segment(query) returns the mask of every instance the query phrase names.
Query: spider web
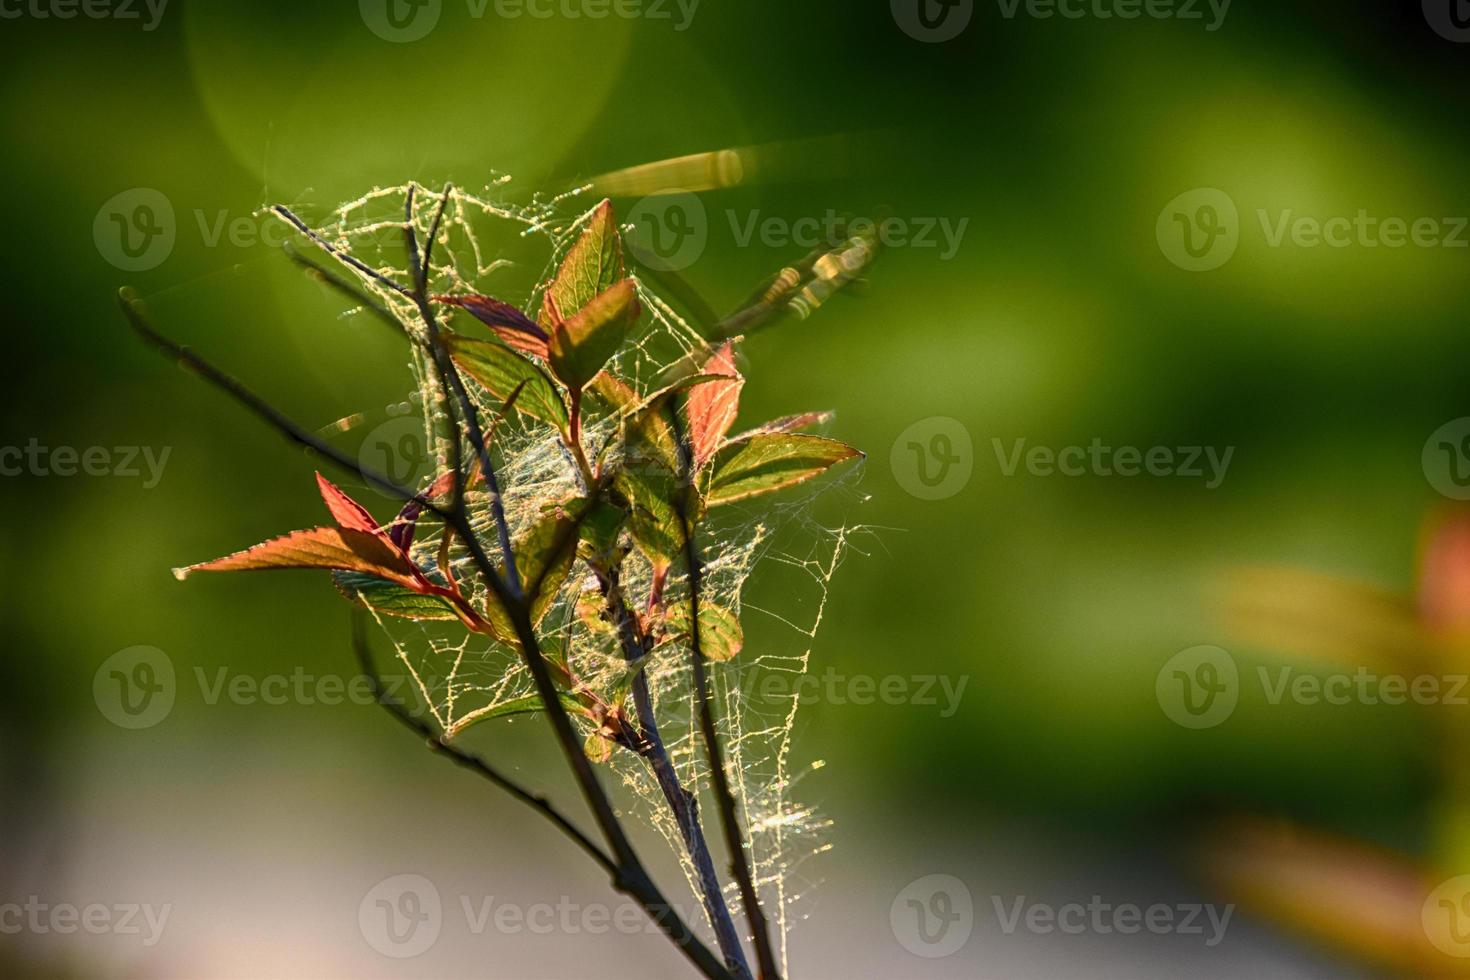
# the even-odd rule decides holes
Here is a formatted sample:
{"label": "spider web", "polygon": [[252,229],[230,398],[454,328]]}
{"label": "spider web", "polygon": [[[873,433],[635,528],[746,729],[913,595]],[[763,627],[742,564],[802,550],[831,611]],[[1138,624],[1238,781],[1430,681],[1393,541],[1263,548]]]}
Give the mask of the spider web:
{"label": "spider web", "polygon": [[[828,819],[793,795],[799,781],[823,763],[796,764],[792,740],[813,640],[825,614],[831,579],[868,528],[824,525],[815,515],[819,496],[847,505],[861,500],[854,468],[841,478],[787,491],[775,506],[721,508],[701,530],[699,545],[705,565],[702,600],[728,608],[746,625],[747,646],[733,661],[709,665],[721,736],[758,893],[774,926],[783,971],[786,967],[788,934],[814,881],[805,870],[809,859],[827,850]],[[511,204],[507,176],[497,176],[479,193],[451,190],[433,249],[431,294],[484,293],[534,311],[560,260],[590,215],[581,191]],[[457,732],[496,709],[536,693],[531,676],[515,651],[449,623],[410,621],[375,613],[422,707],[446,732]],[[405,249],[406,205],[411,193],[417,241],[426,242],[442,194],[414,184],[374,190],[335,209],[316,229],[328,242],[398,283],[410,282]],[[554,432],[516,417],[495,422],[492,447],[507,519],[514,537],[540,515],[544,506],[578,494],[573,465]],[[687,791],[707,799],[709,772],[699,728],[688,645],[678,641],[659,645],[644,667],[667,750]],[[596,690],[612,691],[629,669],[609,638],[577,617],[578,598],[598,585],[580,559],[539,629],[546,642],[562,651],[575,674]],[[643,395],[666,366],[706,346],[700,334],[641,279],[637,291],[653,323],[615,358],[615,372]],[[694,865],[685,850],[678,826],[645,762],[630,751],[616,751],[607,765],[643,820],[655,826],[681,861],[692,907],[700,907]],[[434,474],[451,466],[443,415],[437,408],[428,365],[416,348],[410,363]],[[412,330],[422,330],[413,301],[369,276],[357,274],[358,283]],[[649,594],[653,569],[635,548],[623,564],[622,587],[637,609]],[[482,608],[487,596],[462,549],[451,546],[449,567],[472,601]],[[432,567],[444,532],[423,526],[413,556]],[[481,541],[496,537],[482,494],[471,494],[468,501]],[[688,573],[674,573],[666,586],[667,608],[688,607]],[[748,586],[768,576],[780,582],[778,603],[747,597]],[[596,447],[613,434],[611,420],[588,424],[586,442]],[[496,419],[500,407],[471,385],[482,419]],[[703,806],[706,836],[715,840],[715,807]],[[731,882],[724,896],[740,922],[739,893]]]}

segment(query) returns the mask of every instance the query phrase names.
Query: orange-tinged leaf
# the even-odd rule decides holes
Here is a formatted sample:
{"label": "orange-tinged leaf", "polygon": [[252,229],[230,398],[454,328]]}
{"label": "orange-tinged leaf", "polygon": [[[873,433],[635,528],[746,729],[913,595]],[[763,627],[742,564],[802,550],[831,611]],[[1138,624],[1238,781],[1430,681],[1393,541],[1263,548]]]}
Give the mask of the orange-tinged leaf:
{"label": "orange-tinged leaf", "polygon": [[1243,816],[1224,824],[1210,836],[1199,854],[1203,871],[1227,898],[1258,917],[1264,917],[1289,930],[1403,974],[1445,976],[1448,962],[1431,947],[1422,922],[1423,908],[1430,894],[1428,870],[1404,858],[1365,843],[1304,827]]}
{"label": "orange-tinged leaf", "polygon": [[1470,634],[1470,513],[1461,508],[1447,509],[1429,518],[1422,533],[1418,596],[1420,613],[1427,627],[1441,634],[1455,636]]}
{"label": "orange-tinged leaf", "polygon": [[371,533],[378,533],[379,525],[369,512],[333,483],[317,472],[316,477],[321,496],[333,518],[341,528]]}
{"label": "orange-tinged leaf", "polygon": [[175,577],[182,580],[194,572],[205,571],[216,572],[285,569],[318,569],[362,572],[415,588],[421,584],[414,567],[405,556],[379,534],[338,527],[319,527],[291,533],[223,558],[174,570]]}
{"label": "orange-tinged leaf", "polygon": [[711,381],[696,385],[690,391],[687,401],[687,413],[695,468],[700,469],[712,458],[734,422],[738,411],[739,399],[744,380],[735,364],[732,344],[727,341],[708,360],[702,368],[704,374],[719,375],[730,380]]}
{"label": "orange-tinged leaf", "polygon": [[[412,545],[416,531],[417,522],[424,507],[417,499],[406,502],[388,531],[390,540],[402,551],[408,552]],[[422,495],[428,501],[437,501],[454,489],[454,472],[450,470],[440,475]],[[481,476],[480,462],[477,458],[473,461],[470,473],[465,482],[465,488],[468,492],[474,486]]]}
{"label": "orange-tinged leaf", "polygon": [[811,427],[829,422],[833,417],[833,413],[824,411],[798,414],[778,418],[741,433],[728,440],[729,443],[745,441],[758,435],[800,431]]}

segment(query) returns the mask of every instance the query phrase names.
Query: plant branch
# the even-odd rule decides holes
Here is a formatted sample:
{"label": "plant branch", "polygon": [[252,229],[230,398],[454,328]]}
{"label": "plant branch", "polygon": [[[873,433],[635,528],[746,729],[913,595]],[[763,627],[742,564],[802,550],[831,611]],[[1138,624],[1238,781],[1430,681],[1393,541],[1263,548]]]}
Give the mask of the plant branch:
{"label": "plant branch", "polygon": [[275,205],[270,210],[293,226],[334,257],[388,288],[405,296],[411,295],[410,290],[343,250],[337,247],[327,240],[287,207],[283,205]]}
{"label": "plant branch", "polygon": [[[715,799],[719,810],[732,870],[750,926],[762,980],[780,980],[766,918],[756,891],[718,736],[714,705],[702,648],[700,609],[703,570],[696,543],[694,523],[689,519],[686,496],[677,494],[674,506],[683,529],[689,588],[691,663],[701,731],[708,757]],[[677,410],[669,414],[685,472],[688,487],[692,492],[695,474],[692,449],[680,424]]]}
{"label": "plant branch", "polygon": [[412,339],[408,328],[399,317],[380,302],[355,285],[296,249],[293,244],[288,242],[281,246],[287,257],[308,271],[309,276],[317,279],[351,299],[393,328],[403,337]]}
{"label": "plant branch", "polygon": [[527,789],[501,773],[480,757],[464,751],[448,742],[444,733],[435,731],[428,723],[411,713],[407,707],[386,691],[374,662],[368,639],[363,628],[363,615],[358,611],[352,618],[352,636],[354,648],[360,668],[369,682],[374,699],[396,720],[425,739],[431,751],[480,776],[539,812],[554,824],[612,876],[616,877],[619,869],[614,860],[597,844],[589,838],[543,796]]}
{"label": "plant branch", "polygon": [[[704,906],[727,964],[738,977],[750,978],[749,967],[720,884],[698,814],[697,800],[682,785],[660,733],[645,670],[639,669],[633,679],[631,689],[643,744],[638,751],[648,761],[678,825],[687,851],[696,870]],[[631,665],[650,654],[647,639],[623,598],[616,570],[596,569],[602,593],[613,618],[625,658]]]}
{"label": "plant branch", "polygon": [[152,348],[184,365],[229,395],[288,439],[329,459],[367,481],[375,484],[402,501],[415,501],[442,518],[447,516],[443,509],[415,491],[398,485],[389,477],[360,463],[307,430],[273,407],[236,379],[193,352],[190,348],[176,343],[154,330],[149,322],[141,299],[130,287],[119,290],[119,303],[126,318],[142,340]]}
{"label": "plant branch", "polygon": [[[451,394],[458,403],[465,434],[479,460],[505,564],[504,578],[512,596],[521,599],[523,591],[516,564],[499,485],[476,409],[448,351],[428,294],[429,267],[418,252],[413,213],[416,185],[410,185],[406,197],[405,235],[414,287],[411,295],[424,323],[429,356],[436,370],[441,389]],[[452,188],[446,187],[440,206],[439,218]],[[437,230],[439,217],[433,224]]]}

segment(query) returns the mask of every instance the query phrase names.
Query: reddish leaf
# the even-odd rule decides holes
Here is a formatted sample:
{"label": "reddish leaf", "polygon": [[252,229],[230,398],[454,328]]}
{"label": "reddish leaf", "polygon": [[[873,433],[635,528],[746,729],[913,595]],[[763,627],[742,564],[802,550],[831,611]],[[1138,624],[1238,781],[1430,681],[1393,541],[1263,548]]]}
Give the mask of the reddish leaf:
{"label": "reddish leaf", "polygon": [[1470,515],[1464,511],[1447,509],[1428,520],[1421,536],[1419,603],[1423,618],[1430,629],[1452,634],[1470,633]]}
{"label": "reddish leaf", "polygon": [[734,421],[738,411],[739,399],[744,380],[735,365],[732,344],[727,341],[705,363],[701,373],[724,376],[730,379],[699,384],[692,388],[688,396],[687,409],[695,469],[701,469],[715,453]]}
{"label": "reddish leaf", "polygon": [[462,308],[489,327],[509,346],[516,350],[543,358],[548,356],[548,334],[536,323],[512,305],[484,295],[434,297],[437,302]]}
{"label": "reddish leaf", "polygon": [[[410,548],[416,532],[416,524],[424,506],[417,500],[410,500],[403,507],[388,531],[389,539],[406,554]],[[450,492],[454,485],[454,474],[452,470],[439,476],[435,482],[421,495],[431,501],[437,500]],[[466,482],[466,491],[474,486],[482,473],[477,459]]]}
{"label": "reddish leaf", "polygon": [[356,571],[393,581],[412,589],[423,587],[422,575],[383,535],[339,527],[320,527],[291,533],[220,559],[174,570],[175,576],[182,580],[195,571],[238,571],[284,569],[312,569]]}
{"label": "reddish leaf", "polygon": [[[1432,869],[1376,845],[1298,825],[1248,816],[1231,819],[1210,832],[1196,858],[1211,885],[1243,909],[1286,929],[1387,969],[1388,975],[1431,977],[1464,976],[1431,946],[1431,926],[1452,928],[1459,918],[1444,915],[1427,883],[1437,878]],[[1433,920],[1425,916],[1428,908],[1437,913]],[[1444,939],[1460,946],[1446,934]]]}
{"label": "reddish leaf", "polygon": [[322,498],[332,516],[340,527],[372,534],[378,533],[380,526],[368,511],[318,472],[316,476]]}
{"label": "reddish leaf", "polygon": [[730,443],[746,441],[758,435],[795,432],[829,422],[833,417],[832,412],[811,412],[781,417],[741,433],[731,438]]}

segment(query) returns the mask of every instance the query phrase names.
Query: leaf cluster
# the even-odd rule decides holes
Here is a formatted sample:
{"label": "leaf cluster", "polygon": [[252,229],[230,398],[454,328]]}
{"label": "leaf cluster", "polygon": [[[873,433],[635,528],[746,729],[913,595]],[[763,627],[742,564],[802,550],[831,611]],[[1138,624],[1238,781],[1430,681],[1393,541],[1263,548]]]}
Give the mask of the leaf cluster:
{"label": "leaf cluster", "polygon": [[[479,389],[478,395],[529,427],[542,427],[564,447],[574,492],[562,499],[537,502],[513,544],[514,561],[537,628],[555,603],[589,576],[572,574],[580,562],[602,588],[583,590],[571,600],[586,629],[608,637],[609,655],[626,661],[616,684],[599,688],[579,677],[548,636],[544,646],[564,707],[587,722],[589,757],[602,761],[619,745],[638,751],[640,739],[628,705],[631,680],[660,646],[685,642],[693,626],[688,606],[667,601],[669,573],[685,556],[686,537],[717,508],[785,490],[862,454],[846,444],[802,431],[828,419],[822,412],[787,416],[732,435],[745,379],[736,363],[738,337],[686,359],[645,391],[618,372],[619,355],[637,338],[644,313],[639,284],[625,266],[622,238],[609,201],[597,206],[541,293],[539,308],[527,312],[489,295],[434,296],[435,303],[463,313],[469,322],[443,334],[455,366]],[[460,576],[452,527],[421,535],[420,523],[440,518],[426,509],[454,491],[456,474],[450,468],[385,523],[318,473],[318,488],[332,522],[278,537],[225,557],[176,570],[180,579],[195,572],[295,569],[328,570],[341,595],[383,617],[452,622],[510,648],[519,646],[509,611],[493,593],[477,593]],[[735,611],[706,601],[698,612],[701,651],[713,662],[736,658],[744,641]],[[452,738],[474,723],[542,709],[542,699],[532,694],[464,716],[445,734]],[[623,564],[636,551],[652,570],[649,594],[634,603],[621,592]],[[461,481],[469,488],[481,476],[477,468]],[[594,444],[588,432],[611,432]]]}

